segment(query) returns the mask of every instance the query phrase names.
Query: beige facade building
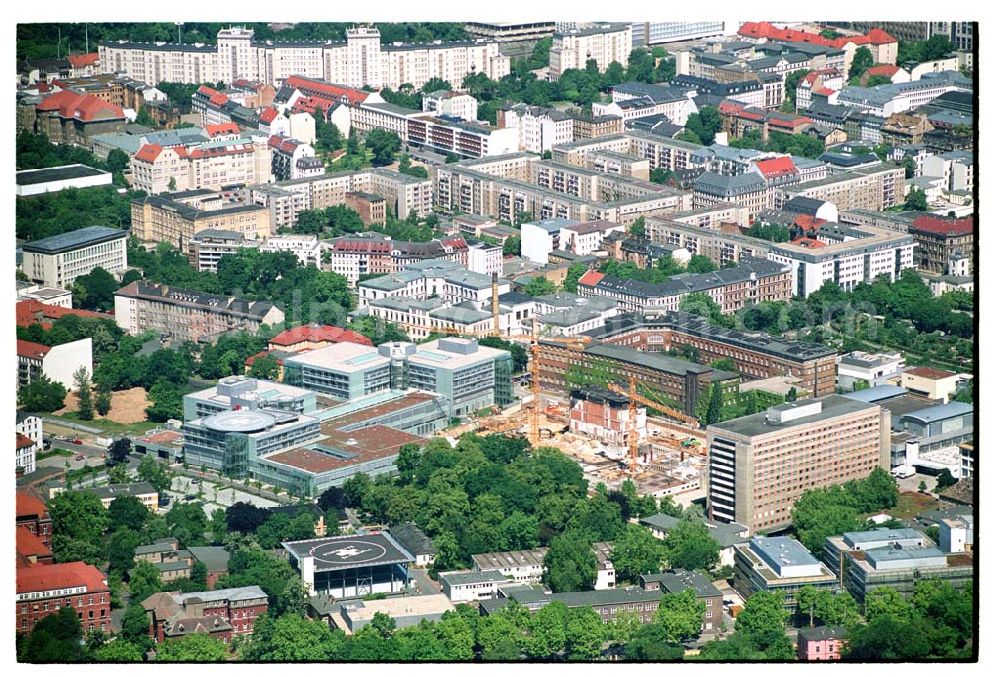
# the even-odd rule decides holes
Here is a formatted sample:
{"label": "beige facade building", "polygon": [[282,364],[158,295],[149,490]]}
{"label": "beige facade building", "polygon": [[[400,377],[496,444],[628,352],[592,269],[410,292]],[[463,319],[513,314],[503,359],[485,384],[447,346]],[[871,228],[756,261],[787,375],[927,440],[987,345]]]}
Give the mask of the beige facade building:
{"label": "beige facade building", "polygon": [[195,234],[207,230],[228,231],[239,234],[246,240],[262,240],[273,234],[270,209],[257,204],[235,203],[208,189],[175,194],[170,197],[152,195],[134,199],[131,205],[132,233],[145,242],[168,242],[184,251],[188,251],[188,244]]}
{"label": "beige facade building", "polygon": [[575,29],[556,33],[549,54],[549,75],[551,80],[557,80],[564,71],[571,69],[585,69],[588,60],[595,59],[599,71],[603,73],[612,62],[617,62],[624,67],[628,65],[628,57],[632,49],[632,25],[627,23],[604,24],[589,28]]}
{"label": "beige facade building", "polygon": [[127,231],[101,226],[90,226],[81,229],[26,243],[22,246],[23,256],[22,271],[34,282],[50,288],[70,289],[77,277],[89,274],[95,267],[100,267],[113,274],[123,272],[127,267]]}
{"label": "beige facade building", "polygon": [[708,500],[709,518],[746,525],[752,533],[780,528],[790,523],[792,507],[805,491],[867,477],[877,466],[889,471],[891,425],[889,412],[877,404],[863,402],[836,395],[823,398],[797,401],[775,406],[764,412],[709,426],[707,430],[707,444],[709,448],[709,477]]}
{"label": "beige facade building", "polygon": [[98,45],[102,73],[122,73],[153,86],[163,81],[187,83],[253,81],[277,84],[294,75],[320,79],[356,87],[369,86],[377,90],[387,86],[397,91],[402,84],[410,84],[419,90],[429,79],[440,78],[459,88],[467,75],[480,72],[495,80],[510,73],[510,59],[499,52],[499,42],[485,40],[445,43],[399,44],[383,45],[377,27],[359,26],[347,30],[345,42],[323,41],[257,41],[251,29],[232,27],[220,30],[215,45],[199,44],[112,42]]}
{"label": "beige facade building", "polygon": [[272,159],[266,136],[255,137],[225,138],[185,146],[165,147],[155,144],[144,144],[133,157],[130,164],[133,187],[153,195],[165,192],[183,191],[207,188],[216,189],[231,185],[244,185],[271,182]]}
{"label": "beige facade building", "polygon": [[136,281],[115,292],[115,317],[117,325],[133,336],[150,329],[176,341],[213,341],[226,332],[240,330],[254,334],[263,326],[284,322],[285,313],[271,303],[223,296]]}
{"label": "beige facade building", "polygon": [[790,186],[777,191],[775,208],[779,208],[787,201],[800,196],[831,202],[841,211],[864,209],[876,211],[882,211],[903,202],[905,185],[905,169],[892,163],[882,163],[874,166],[842,173],[823,179]]}

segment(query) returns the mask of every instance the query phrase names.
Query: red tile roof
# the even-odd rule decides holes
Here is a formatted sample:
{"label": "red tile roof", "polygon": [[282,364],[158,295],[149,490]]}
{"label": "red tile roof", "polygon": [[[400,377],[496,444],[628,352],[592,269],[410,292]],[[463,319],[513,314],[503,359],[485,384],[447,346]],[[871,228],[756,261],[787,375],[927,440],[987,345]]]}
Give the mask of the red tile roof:
{"label": "red tile roof", "polygon": [[360,104],[372,94],[363,90],[331,84],[321,80],[315,80],[298,76],[291,76],[285,80],[285,84],[301,92],[305,95],[330,100],[340,101],[355,105]]}
{"label": "red tile roof", "polygon": [[906,373],[922,378],[925,378],[935,380],[939,380],[951,377],[956,376],[955,372],[945,370],[941,370],[923,366],[921,366],[908,370]]}
{"label": "red tile roof", "polygon": [[843,37],[832,40],[825,38],[821,35],[793,29],[780,29],[765,21],[766,22],[748,22],[743,24],[738,31],[740,36],[790,42],[800,42],[826,46],[841,49],[848,44],[863,45],[871,44],[875,45],[884,44],[889,44],[897,42],[895,38],[881,29],[873,29],[866,35]]}
{"label": "red tile roof", "polygon": [[152,163],[156,161],[163,149],[163,147],[157,144],[144,144],[139,150],[133,158],[142,162]]}
{"label": "red tile roof", "polygon": [[229,97],[222,93],[217,91],[211,95],[209,99],[210,103],[216,106],[221,106],[225,104],[229,101]]}
{"label": "red tile roof", "polygon": [[205,128],[206,134],[211,138],[221,135],[234,134],[240,134],[239,126],[232,122],[213,125],[207,125]]}
{"label": "red tile roof", "polygon": [[209,97],[213,96],[214,94],[218,93],[216,89],[203,85],[198,88],[197,93]]}
{"label": "red tile roof", "polygon": [[16,593],[40,592],[85,586],[88,592],[105,592],[109,590],[104,574],[94,566],[80,562],[69,562],[71,563],[53,564],[42,567],[32,567],[17,569]]}
{"label": "red tile roof", "polygon": [[821,74],[817,71],[813,70],[808,73],[804,76],[800,82],[800,87],[803,82],[808,85],[812,85],[819,76]]}
{"label": "red tile roof", "polygon": [[20,433],[16,433],[16,449],[20,449],[30,447],[34,445],[34,441],[30,438]]}
{"label": "red tile roof", "polygon": [[283,331],[271,339],[269,343],[280,346],[289,346],[304,342],[329,342],[333,343],[348,342],[371,346],[372,342],[364,336],[352,330],[327,325],[317,326],[301,326]]}
{"label": "red tile roof", "polygon": [[797,173],[797,169],[792,161],[791,157],[778,157],[759,161],[755,163],[758,168],[765,178],[772,178]]}
{"label": "red tile roof", "polygon": [[824,96],[829,96],[835,93],[835,90],[825,87],[821,87],[815,91],[815,93]]}
{"label": "red tile roof", "polygon": [[338,241],[332,246],[333,251],[353,253],[390,253],[392,250],[392,244],[388,241],[372,241],[368,240],[362,241],[355,240],[353,241]]}
{"label": "red tile roof", "polygon": [[16,322],[18,326],[26,327],[36,323],[45,323],[46,320],[53,321],[68,315],[74,315],[82,318],[113,319],[112,315],[79,309],[71,309],[44,303],[33,299],[19,301],[16,305]]}
{"label": "red tile roof", "polygon": [[49,112],[56,111],[60,117],[80,120],[86,122],[102,119],[125,118],[122,108],[91,95],[81,94],[68,90],[63,90],[48,97],[36,106],[36,110],[43,112]]}
{"label": "red tile roof", "polygon": [[259,117],[260,121],[269,124],[278,116],[278,110],[274,108],[267,108],[261,113]]}
{"label": "red tile roof", "polygon": [[806,248],[815,249],[821,248],[827,246],[822,242],[812,238],[802,237],[792,241],[792,244]]}
{"label": "red tile roof", "polygon": [[99,59],[99,54],[95,52],[94,53],[70,55],[67,58],[74,68],[79,68],[91,65],[95,65]]}
{"label": "red tile roof", "polygon": [[21,357],[26,357],[36,359],[42,359],[51,349],[52,347],[32,342],[18,339],[17,342],[17,355]]}
{"label": "red tile roof", "polygon": [[972,217],[968,217],[961,219],[947,219],[930,215],[922,215],[915,218],[911,225],[911,229],[921,232],[942,235],[964,235],[973,233],[974,222]]}
{"label": "red tile roof", "polygon": [[825,219],[818,218],[803,214],[799,214],[793,220],[793,225],[799,226],[805,230],[816,230],[823,224],[827,222]]}
{"label": "red tile roof", "polygon": [[868,75],[882,75],[890,78],[896,74],[901,69],[897,66],[888,64],[881,64],[872,67],[867,70]]}
{"label": "red tile roof", "polygon": [[37,497],[24,491],[16,491],[16,515],[18,518],[35,516],[42,517],[48,515],[47,509],[44,503]]}
{"label": "red tile roof", "polygon": [[34,556],[39,557],[50,557],[52,552],[39,537],[23,526],[16,529],[16,551],[18,555],[22,555],[26,557]]}
{"label": "red tile roof", "polygon": [[604,277],[605,275],[595,270],[590,270],[580,277],[577,284],[582,284],[586,286],[594,286],[600,282]]}

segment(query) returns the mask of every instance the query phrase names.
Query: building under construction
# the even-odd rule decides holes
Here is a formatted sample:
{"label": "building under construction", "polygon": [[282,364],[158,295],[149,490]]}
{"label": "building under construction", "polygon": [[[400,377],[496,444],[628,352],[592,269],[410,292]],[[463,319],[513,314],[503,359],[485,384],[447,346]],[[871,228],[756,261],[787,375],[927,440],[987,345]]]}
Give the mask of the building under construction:
{"label": "building under construction", "polygon": [[[637,436],[637,445],[646,439],[646,407],[636,407],[633,414],[628,397],[596,386],[573,389],[570,394],[570,407],[569,428],[571,432],[598,440],[604,447],[605,451],[609,457],[623,458],[629,449],[631,433]],[[631,419],[634,414],[635,418],[634,426]]]}

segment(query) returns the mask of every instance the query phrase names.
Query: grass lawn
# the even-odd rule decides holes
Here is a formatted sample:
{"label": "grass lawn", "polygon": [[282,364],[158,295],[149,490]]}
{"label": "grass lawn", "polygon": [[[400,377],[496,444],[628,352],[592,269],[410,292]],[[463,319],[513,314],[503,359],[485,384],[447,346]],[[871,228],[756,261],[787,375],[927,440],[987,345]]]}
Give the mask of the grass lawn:
{"label": "grass lawn", "polygon": [[901,492],[897,506],[887,511],[891,516],[901,520],[910,520],[915,518],[918,514],[927,510],[935,508],[939,501],[930,495],[913,492]]}
{"label": "grass lawn", "polygon": [[50,414],[51,418],[84,425],[90,427],[101,430],[112,435],[122,435],[140,433],[144,433],[162,424],[146,421],[124,424],[126,423],[119,423],[105,419],[97,419],[86,421],[80,420],[75,412],[69,412],[60,415]]}
{"label": "grass lawn", "polygon": [[56,448],[36,454],[36,460],[42,460],[56,456],[69,457],[73,456],[74,452],[68,449]]}

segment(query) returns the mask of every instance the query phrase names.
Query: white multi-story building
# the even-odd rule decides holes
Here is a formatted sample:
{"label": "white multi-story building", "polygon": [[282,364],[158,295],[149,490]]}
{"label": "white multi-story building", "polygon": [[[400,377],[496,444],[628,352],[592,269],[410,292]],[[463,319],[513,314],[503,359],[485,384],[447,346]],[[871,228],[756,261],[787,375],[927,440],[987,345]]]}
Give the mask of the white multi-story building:
{"label": "white multi-story building", "polygon": [[603,73],[612,62],[617,62],[624,67],[628,65],[628,57],[632,49],[632,26],[626,22],[625,23],[602,24],[586,28],[576,28],[556,33],[549,54],[549,78],[556,81],[564,71],[571,69],[585,69],[588,61],[592,59],[596,61],[598,70]]}
{"label": "white multi-story building", "polygon": [[74,373],[84,367],[89,377],[93,371],[92,348],[92,339],[88,337],[78,340],[49,347],[44,345],[17,339],[18,373],[18,387],[26,386],[40,375],[44,375],[52,381],[62,384],[68,391],[74,389]]}
{"label": "white multi-story building", "polygon": [[100,267],[112,274],[124,272],[127,267],[127,231],[101,226],[90,226],[81,229],[22,244],[23,257],[22,270],[34,282],[51,288],[70,289],[77,277],[88,274],[95,268]]}
{"label": "white multi-story building", "polygon": [[882,385],[889,378],[899,373],[905,365],[905,358],[899,353],[891,353],[875,354],[856,351],[837,357],[837,387],[852,390],[857,382],[863,381],[870,386]]}
{"label": "white multi-story building", "polygon": [[510,72],[510,59],[499,52],[499,42],[483,40],[447,43],[400,44],[382,45],[379,29],[369,26],[356,26],[346,31],[346,42],[304,41],[288,42],[255,40],[253,30],[235,27],[219,30],[216,45],[201,44],[139,43],[122,41],[102,43],[98,47],[102,73],[120,73],[153,86],[165,81],[190,83],[219,82],[229,83],[241,79],[279,84],[286,79],[296,75],[359,87],[399,89],[405,83],[419,89],[430,79],[439,78],[459,88],[467,75],[481,73],[498,80]]}
{"label": "white multi-story building", "polygon": [[487,275],[498,274],[502,273],[502,262],[503,256],[502,247],[482,242],[478,242],[469,245],[468,258],[468,269],[476,273]]}
{"label": "white multi-story building", "polygon": [[971,193],[975,186],[975,164],[973,154],[968,151],[953,151],[935,155],[927,155],[923,163],[923,176],[944,177],[947,190],[952,191],[966,191]]}
{"label": "white multi-story building", "polygon": [[287,234],[274,236],[267,239],[259,250],[266,252],[289,252],[294,254],[303,267],[319,267],[321,258],[321,246],[318,236],[313,235]]}
{"label": "white multi-story building", "polygon": [[478,110],[478,101],[471,95],[456,91],[444,90],[439,90],[422,95],[422,111],[440,115],[448,115],[472,122],[477,120]]}
{"label": "white multi-story building", "polygon": [[573,142],[573,119],[561,111],[519,103],[506,108],[500,108],[497,112],[497,124],[502,128],[517,128],[519,137],[519,150],[541,154],[550,150],[555,146]]}
{"label": "white multi-story building", "polygon": [[132,159],[130,164],[133,187],[151,194],[200,189],[218,189],[224,186],[269,183],[272,179],[272,154],[265,135],[237,138],[223,138],[195,144],[171,147],[149,144],[142,146]]}
{"label": "white multi-story building", "polygon": [[16,465],[24,469],[24,474],[29,474],[35,471],[35,455],[43,449],[43,426],[41,417],[18,410],[16,421],[16,433],[29,439],[33,443],[29,446],[18,446]]}

